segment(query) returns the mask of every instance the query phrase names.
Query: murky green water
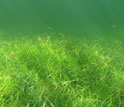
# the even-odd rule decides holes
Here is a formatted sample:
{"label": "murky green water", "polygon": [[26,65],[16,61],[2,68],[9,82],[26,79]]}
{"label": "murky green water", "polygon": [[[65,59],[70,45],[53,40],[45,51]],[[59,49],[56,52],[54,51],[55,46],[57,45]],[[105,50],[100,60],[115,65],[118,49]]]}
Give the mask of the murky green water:
{"label": "murky green water", "polygon": [[124,0],[0,0],[0,107],[124,107],[124,35]]}
{"label": "murky green water", "polygon": [[96,33],[105,34],[115,34],[120,32],[122,33],[123,31],[124,25],[124,11],[123,13],[124,7],[124,1],[122,0],[60,0],[31,0],[0,0],[0,32],[24,33],[38,33],[47,32],[48,30],[72,33],[77,33],[79,34],[84,33],[88,34],[93,33],[98,34]]}

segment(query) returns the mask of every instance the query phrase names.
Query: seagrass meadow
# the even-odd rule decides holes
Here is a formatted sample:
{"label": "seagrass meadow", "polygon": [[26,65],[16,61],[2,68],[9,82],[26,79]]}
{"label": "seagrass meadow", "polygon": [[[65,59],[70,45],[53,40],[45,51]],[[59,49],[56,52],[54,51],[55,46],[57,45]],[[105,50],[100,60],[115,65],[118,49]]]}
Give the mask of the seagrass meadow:
{"label": "seagrass meadow", "polygon": [[124,107],[124,30],[124,16],[123,9],[124,1],[118,0],[92,0],[94,1],[86,0],[65,0],[61,1],[53,0],[34,0],[23,0],[19,1],[15,0],[1,0],[0,3],[0,107]]}

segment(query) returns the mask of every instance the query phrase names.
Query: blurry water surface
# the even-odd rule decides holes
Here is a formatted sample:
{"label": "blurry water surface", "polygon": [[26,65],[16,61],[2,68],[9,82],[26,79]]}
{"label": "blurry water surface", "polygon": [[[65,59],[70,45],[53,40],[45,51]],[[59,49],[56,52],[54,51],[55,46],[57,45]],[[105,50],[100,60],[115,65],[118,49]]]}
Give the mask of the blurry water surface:
{"label": "blurry water surface", "polygon": [[115,34],[123,33],[124,25],[124,0],[0,0],[0,32],[24,33],[41,33],[48,30],[55,31],[68,32],[82,34],[80,33],[93,34],[98,34],[96,33],[103,34],[112,34],[117,35]]}

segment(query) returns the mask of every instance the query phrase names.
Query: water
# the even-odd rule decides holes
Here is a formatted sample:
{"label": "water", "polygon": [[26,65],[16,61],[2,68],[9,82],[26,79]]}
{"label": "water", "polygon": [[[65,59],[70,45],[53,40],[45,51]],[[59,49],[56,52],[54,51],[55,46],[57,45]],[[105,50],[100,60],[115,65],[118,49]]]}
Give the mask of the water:
{"label": "water", "polygon": [[124,35],[124,0],[0,0],[0,107],[70,107],[124,107]]}
{"label": "water", "polygon": [[124,16],[123,9],[124,11],[124,1],[122,0],[93,0],[60,0],[62,1],[54,0],[21,0],[19,1],[15,0],[9,1],[11,0],[1,0],[0,3],[0,32],[24,33],[41,33],[48,30],[54,29],[56,31],[72,33],[76,33],[80,34],[84,33],[93,34],[91,33],[110,34],[116,34],[119,32],[123,32]]}

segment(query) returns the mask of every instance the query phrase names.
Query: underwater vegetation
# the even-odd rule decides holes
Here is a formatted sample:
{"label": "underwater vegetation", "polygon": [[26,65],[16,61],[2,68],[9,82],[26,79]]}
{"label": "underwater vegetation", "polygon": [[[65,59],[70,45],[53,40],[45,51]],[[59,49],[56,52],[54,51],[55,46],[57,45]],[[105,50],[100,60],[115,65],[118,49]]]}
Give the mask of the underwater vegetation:
{"label": "underwater vegetation", "polygon": [[123,54],[123,45],[120,41],[115,41],[108,50],[104,45],[100,45],[99,41],[97,42],[93,41],[91,44],[85,41],[80,42],[75,40],[71,40],[64,38],[61,33],[62,36],[59,38],[36,36],[27,38],[23,37],[21,40],[20,37],[10,40],[4,40],[4,39],[0,41],[0,107],[123,107],[124,105],[124,72],[123,74],[124,66],[123,67],[124,62],[122,60],[124,59]]}

